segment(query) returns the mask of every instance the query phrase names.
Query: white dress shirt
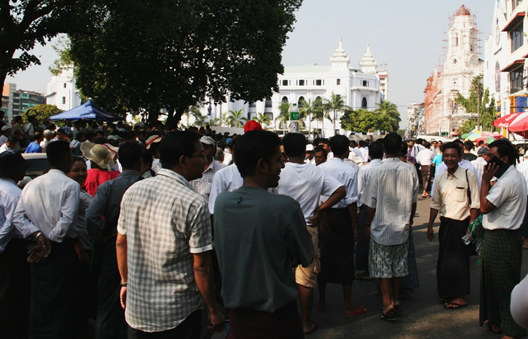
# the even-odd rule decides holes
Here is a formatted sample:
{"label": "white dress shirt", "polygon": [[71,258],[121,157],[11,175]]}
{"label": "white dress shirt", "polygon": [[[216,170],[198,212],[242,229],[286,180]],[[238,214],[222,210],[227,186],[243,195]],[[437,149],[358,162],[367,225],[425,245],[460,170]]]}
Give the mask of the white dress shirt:
{"label": "white dress shirt", "polygon": [[5,144],[7,142],[8,138],[4,135],[0,135],[0,146]]}
{"label": "white dress shirt", "polygon": [[[516,168],[524,177],[528,185],[528,161],[525,160],[516,166]],[[476,161],[479,159],[475,160]]]}
{"label": "white dress shirt", "polygon": [[496,207],[496,209],[484,215],[482,223],[484,228],[489,230],[504,229],[515,230],[520,228],[523,221],[527,205],[527,186],[524,177],[514,166],[510,166],[506,172],[499,178],[491,188],[486,197],[487,200]]}
{"label": "white dress shirt", "polygon": [[14,237],[22,238],[22,235],[17,231],[12,222],[13,216],[21,193],[21,189],[17,187],[15,181],[9,178],[0,178],[0,253],[3,253],[10,240]]}
{"label": "white dress shirt", "polygon": [[[343,185],[346,191],[346,196],[331,208],[345,208],[354,203],[358,201],[357,180],[357,172],[355,168],[351,166],[346,164],[342,159],[336,157],[318,166],[326,171],[338,181]],[[330,195],[323,195],[322,201],[326,201]]]}
{"label": "white dress shirt", "polygon": [[426,166],[430,166],[432,163],[434,156],[434,152],[429,149],[425,148],[423,150],[419,152],[417,157],[416,158],[416,162],[421,165]]}
{"label": "white dress shirt", "polygon": [[376,210],[374,217],[371,224],[371,237],[377,243],[383,245],[396,245],[403,244],[408,239],[412,204],[416,203],[419,185],[417,173],[413,165],[401,161],[397,158],[389,158],[382,161],[382,164],[375,169],[370,175],[365,191],[361,198],[361,203]]}
{"label": "white dress shirt", "polygon": [[50,169],[48,173],[38,177],[28,183],[24,188],[20,197],[13,220],[15,225],[25,238],[35,232],[40,231],[51,240],[57,242],[62,242],[65,237],[70,238],[74,238],[78,236],[78,230],[75,224],[79,205],[80,191],[80,185],[75,181],[66,176],[62,171],[55,169]]}
{"label": "white dress shirt", "polygon": [[209,199],[209,208],[210,214],[214,214],[214,207],[217,196],[221,193],[226,191],[231,192],[239,188],[243,185],[243,179],[240,174],[236,165],[233,164],[221,169],[214,175],[210,192]]}
{"label": "white dress shirt", "polygon": [[296,200],[300,205],[306,222],[313,216],[315,209],[321,205],[321,195],[329,196],[335,192],[342,184],[334,178],[327,172],[319,167],[311,164],[298,164],[289,162],[285,164],[285,168],[281,170],[279,184],[275,191],[276,193],[289,196]]}
{"label": "white dress shirt", "polygon": [[[483,157],[479,157],[475,160],[471,161],[471,163],[474,167],[476,171],[477,175],[478,178],[482,178],[483,173],[484,169],[484,165],[485,167],[487,164],[486,159],[485,161]],[[528,166],[527,167],[528,169]]]}
{"label": "white dress shirt", "polygon": [[369,163],[359,168],[358,177],[358,206],[362,205],[360,201],[361,197],[363,194],[370,175],[373,170],[381,165],[382,161],[381,159],[374,159]]}

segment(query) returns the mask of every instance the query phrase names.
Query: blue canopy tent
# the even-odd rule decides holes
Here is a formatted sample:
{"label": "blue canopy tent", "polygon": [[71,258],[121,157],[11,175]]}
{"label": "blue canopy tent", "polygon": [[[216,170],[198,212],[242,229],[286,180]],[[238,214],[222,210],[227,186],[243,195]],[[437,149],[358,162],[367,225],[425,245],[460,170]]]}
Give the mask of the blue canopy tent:
{"label": "blue canopy tent", "polygon": [[125,120],[125,118],[107,112],[93,104],[91,100],[82,105],[67,111],[50,117],[50,120],[73,120],[88,119],[93,120],[114,121]]}

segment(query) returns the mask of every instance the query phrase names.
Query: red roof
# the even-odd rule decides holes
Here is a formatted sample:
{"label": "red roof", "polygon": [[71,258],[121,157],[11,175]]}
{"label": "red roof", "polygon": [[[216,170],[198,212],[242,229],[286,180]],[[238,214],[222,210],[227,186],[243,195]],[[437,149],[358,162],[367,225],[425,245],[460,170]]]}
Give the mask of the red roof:
{"label": "red roof", "polygon": [[463,5],[456,11],[455,16],[465,15],[470,16],[471,14],[469,10],[464,6],[466,5]]}

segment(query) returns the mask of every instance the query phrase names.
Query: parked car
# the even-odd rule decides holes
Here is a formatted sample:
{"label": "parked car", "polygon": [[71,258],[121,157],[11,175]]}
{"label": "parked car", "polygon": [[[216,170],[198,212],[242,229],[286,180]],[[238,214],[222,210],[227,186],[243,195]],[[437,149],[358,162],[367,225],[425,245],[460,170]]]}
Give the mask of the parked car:
{"label": "parked car", "polygon": [[26,170],[26,175],[23,180],[19,182],[18,187],[22,188],[31,180],[39,176],[48,172],[49,170],[49,166],[46,153],[22,153],[22,156],[27,160],[31,162],[31,166]]}

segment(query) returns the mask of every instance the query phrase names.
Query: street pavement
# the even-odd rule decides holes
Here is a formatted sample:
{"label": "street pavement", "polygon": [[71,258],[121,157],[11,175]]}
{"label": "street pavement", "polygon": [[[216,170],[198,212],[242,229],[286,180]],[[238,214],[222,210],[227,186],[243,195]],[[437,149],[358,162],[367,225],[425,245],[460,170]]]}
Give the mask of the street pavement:
{"label": "street pavement", "polygon": [[[439,217],[435,225],[435,239],[430,243],[426,236],[426,232],[429,215],[429,207],[431,199],[425,199],[420,196],[417,209],[418,215],[415,219],[413,228],[415,249],[420,283],[420,287],[414,290],[414,298],[401,300],[401,307],[405,313],[395,323],[380,320],[382,300],[380,296],[375,295],[376,287],[374,281],[355,281],[353,285],[352,298],[353,303],[366,308],[366,313],[357,317],[346,318],[342,315],[343,307],[341,286],[333,284],[328,284],[327,291],[327,309],[321,313],[313,311],[312,319],[319,324],[319,329],[306,336],[307,339],[352,338],[356,339],[389,338],[399,339],[424,338],[463,338],[467,339],[480,338],[498,338],[502,336],[493,333],[484,326],[479,327],[479,281],[480,267],[476,256],[471,257],[471,294],[467,298],[469,306],[456,310],[446,309],[440,304],[436,289],[436,264],[438,249],[438,240],[437,235],[439,223]],[[528,273],[528,251],[523,251],[522,278]],[[316,290],[315,301],[319,297]]]}

